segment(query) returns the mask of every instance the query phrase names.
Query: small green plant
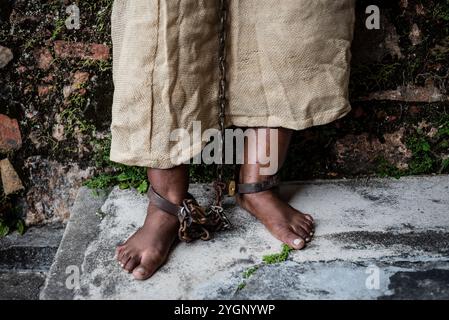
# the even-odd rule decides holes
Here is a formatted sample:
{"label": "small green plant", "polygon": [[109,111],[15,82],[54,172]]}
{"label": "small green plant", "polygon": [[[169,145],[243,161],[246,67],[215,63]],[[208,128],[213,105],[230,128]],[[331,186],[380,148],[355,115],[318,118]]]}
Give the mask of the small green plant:
{"label": "small green plant", "polygon": [[441,167],[439,171],[440,174],[444,172],[445,172],[449,171],[449,158],[447,158],[443,160],[441,164]]}
{"label": "small green plant", "polygon": [[149,185],[147,178],[145,167],[138,167],[128,166],[116,163],[110,160],[109,156],[111,141],[110,135],[100,140],[95,140],[93,143],[95,165],[101,172],[95,176],[85,181],[84,185],[92,189],[105,189],[117,185],[122,189],[136,188],[139,193],[143,193],[147,192]]}
{"label": "small green plant", "polygon": [[256,266],[252,266],[254,267],[251,267],[244,271],[243,276],[246,279],[250,278],[258,269],[260,267]]}
{"label": "small green plant", "polygon": [[0,219],[0,237],[2,237],[6,236],[9,232],[9,227],[4,221]]}
{"label": "small green plant", "polygon": [[376,169],[377,176],[381,177],[382,178],[389,177],[393,177],[397,179],[398,179],[406,173],[395,166],[382,157],[380,157],[376,159],[377,167],[377,171]]}
{"label": "small green plant", "polygon": [[116,179],[119,184],[120,189],[127,189],[131,187],[135,187],[138,191],[142,193],[146,192],[148,188],[148,184],[145,172],[145,170],[141,170],[141,168],[132,167],[128,167],[122,172],[116,176]]}
{"label": "small green plant", "polygon": [[280,253],[270,254],[272,255],[267,255],[263,257],[263,262],[266,264],[271,264],[280,263],[286,261],[288,258],[290,253],[293,249],[287,245],[283,243],[282,248],[282,249]]}
{"label": "small green plant", "polygon": [[87,102],[86,98],[79,94],[75,94],[70,97],[69,103],[69,107],[63,110],[60,115],[61,119],[64,124],[65,132],[66,137],[73,137],[76,129],[80,134],[87,134],[93,136],[96,130],[95,125],[86,120],[82,109],[86,106]]}
{"label": "small green plant", "polygon": [[432,12],[433,16],[433,19],[438,20],[444,21],[445,22],[449,22],[449,1],[447,0],[445,1],[438,1],[440,2],[436,4]]}
{"label": "small green plant", "polygon": [[406,143],[408,148],[412,151],[412,158],[409,164],[409,174],[415,175],[420,174],[431,173],[435,165],[435,159],[431,149],[431,145],[425,136],[419,131],[417,131],[417,134],[409,138]]}
{"label": "small green plant", "polygon": [[241,282],[238,286],[237,291],[239,291],[245,288],[246,287],[246,283],[245,282]]}
{"label": "small green plant", "polygon": [[[439,126],[437,134],[437,138],[445,139],[449,139],[449,118],[448,120],[442,121],[441,125]],[[445,142],[448,142],[448,140],[445,140]]]}
{"label": "small green plant", "polygon": [[395,62],[391,63],[379,63],[367,65],[357,65],[353,67],[351,78],[350,89],[352,94],[357,96],[358,92],[365,92],[374,88],[379,90],[384,89],[392,89],[396,87],[398,82],[398,75],[403,74],[400,72],[403,67],[399,62]]}
{"label": "small green plant", "polygon": [[83,61],[82,60],[81,67],[84,68],[94,68],[101,72],[105,72],[111,70],[112,68],[112,64],[111,60],[99,60],[87,59]]}
{"label": "small green plant", "polygon": [[3,195],[3,189],[0,183],[0,238],[5,236],[14,231],[16,231],[22,235],[26,229],[24,221],[22,219],[20,208],[14,205],[14,199],[7,196]]}
{"label": "small green plant", "polygon": [[25,225],[22,219],[8,217],[7,219],[0,218],[0,238],[5,236],[14,231],[16,231],[21,235],[23,235],[26,229]]}
{"label": "small green plant", "polygon": [[250,267],[244,271],[242,275],[244,280],[238,285],[237,290],[237,291],[241,290],[246,287],[246,280],[248,280],[259,268],[259,266],[258,265]]}
{"label": "small green plant", "polygon": [[118,185],[120,189],[136,188],[139,193],[145,193],[148,189],[149,185],[147,180],[145,168],[137,167],[119,166],[114,168],[114,172],[101,173],[85,181],[84,185],[92,189],[105,189],[114,185]]}
{"label": "small green plant", "polygon": [[23,46],[24,48],[24,50],[28,50],[34,47],[39,41],[37,38],[33,37],[33,38],[28,39]]}
{"label": "small green plant", "polygon": [[96,28],[98,32],[102,32],[106,29],[107,22],[111,14],[112,6],[113,2],[111,1],[107,1],[103,4],[102,2],[102,7],[97,13],[96,24]]}
{"label": "small green plant", "polygon": [[52,33],[51,40],[56,40],[57,38],[64,29],[65,27],[65,19],[57,19],[55,23],[55,27]]}
{"label": "small green plant", "polygon": [[[273,254],[263,256],[262,260],[264,264],[269,265],[277,263],[285,262],[288,258],[290,254],[290,253],[293,249],[284,243],[281,248],[281,252]],[[242,274],[243,280],[238,286],[236,290],[237,291],[239,291],[246,287],[246,280],[248,280],[251,276],[255,274],[256,272],[260,267],[260,265],[256,265],[251,267],[250,267],[243,272]]]}

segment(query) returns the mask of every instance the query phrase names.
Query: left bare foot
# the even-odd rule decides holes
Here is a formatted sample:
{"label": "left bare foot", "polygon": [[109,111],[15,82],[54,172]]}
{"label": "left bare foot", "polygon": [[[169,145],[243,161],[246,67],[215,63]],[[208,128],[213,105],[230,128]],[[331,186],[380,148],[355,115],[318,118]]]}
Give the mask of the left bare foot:
{"label": "left bare foot", "polygon": [[[302,213],[292,207],[284,201],[272,190],[266,190],[254,193],[242,193],[236,195],[238,204],[249,212],[264,224],[267,229],[278,239],[295,249],[300,249],[304,248],[307,242],[311,241],[314,231],[314,220],[310,215]],[[260,128],[254,128],[258,132],[256,148],[251,148],[246,139],[245,144],[245,163],[240,167],[239,178],[239,182],[244,184],[249,183],[259,183],[266,180],[270,177],[261,175],[261,168],[275,164],[271,162],[264,165],[260,164],[259,159],[268,155],[278,157],[270,160],[277,160],[278,165],[276,172],[283,165],[291,138],[292,130],[281,128],[276,129],[278,140],[273,142],[278,143],[274,151],[278,154],[272,155],[271,143],[273,143],[271,136],[271,130],[266,130],[262,128],[264,134],[259,135]],[[249,159],[256,159],[256,163],[250,163]]]}
{"label": "left bare foot", "polygon": [[249,212],[265,225],[271,234],[281,241],[295,249],[300,249],[304,248],[307,242],[311,241],[314,231],[314,223],[313,219],[310,215],[302,213],[295,209],[285,202],[273,191],[268,190],[257,193],[249,194],[239,194],[236,196],[238,204],[243,208]]}

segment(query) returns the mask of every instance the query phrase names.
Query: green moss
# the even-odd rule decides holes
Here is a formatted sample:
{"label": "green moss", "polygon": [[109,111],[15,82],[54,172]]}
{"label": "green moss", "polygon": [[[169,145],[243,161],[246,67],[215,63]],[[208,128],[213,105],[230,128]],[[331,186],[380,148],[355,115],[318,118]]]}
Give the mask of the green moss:
{"label": "green moss", "polygon": [[413,136],[408,138],[406,142],[407,147],[411,150],[412,154],[412,158],[409,163],[409,174],[415,174],[413,175],[431,173],[435,165],[435,158],[431,150],[431,146],[429,142],[425,136],[421,132],[417,131],[417,133]]}
{"label": "green moss", "polygon": [[85,96],[78,94],[73,94],[69,101],[69,106],[64,109],[60,114],[61,121],[64,126],[64,133],[67,138],[74,138],[76,133],[86,134],[90,137],[94,136],[96,131],[96,127],[88,120],[86,118],[83,111],[87,106],[88,102]]}
{"label": "green moss", "polygon": [[89,188],[96,190],[97,189],[105,189],[115,184],[116,180],[115,181],[114,175],[107,173],[101,173],[85,181],[83,184]]}
{"label": "green moss", "polygon": [[[262,260],[264,264],[268,265],[285,262],[288,258],[290,254],[290,253],[293,249],[284,243],[281,248],[281,252],[273,254],[263,256]],[[248,280],[260,267],[260,265],[257,265],[250,267],[243,272],[242,275],[244,280],[239,284],[236,291],[242,290],[242,289],[246,287],[246,280]]]}
{"label": "green moss", "polygon": [[377,176],[382,178],[387,177],[393,177],[398,179],[402,176],[406,174],[406,172],[397,168],[397,167],[392,164],[382,157],[378,157],[380,158],[376,159],[377,167],[376,172]]}
{"label": "green moss", "polygon": [[437,173],[445,173],[449,171],[447,155],[449,154],[449,115],[442,113],[435,117],[435,113],[429,118],[423,117],[419,119],[424,120],[429,124],[424,129],[408,124],[405,139],[405,144],[410,151],[412,156],[408,163],[409,168],[405,170],[401,170],[397,168],[382,157],[376,158],[376,175],[383,177],[393,177],[398,178],[407,175],[415,175]]}
{"label": "green moss", "polygon": [[366,64],[354,65],[351,69],[351,78],[350,87],[351,95],[356,97],[365,95],[366,92],[371,92],[377,90],[397,89],[398,83],[402,82],[400,78],[404,69],[403,64],[398,62],[386,62],[384,63]]}
{"label": "green moss", "polygon": [[4,205],[0,204],[0,210],[5,210],[5,212],[2,212],[2,215],[0,219],[0,238],[5,236],[14,231],[17,231],[21,236],[26,230],[25,224],[20,214],[20,210],[16,207],[10,207],[5,201]]}
{"label": "green moss", "polygon": [[99,173],[93,177],[85,181],[84,185],[92,189],[105,189],[117,185],[122,189],[135,188],[141,193],[147,192],[149,186],[147,178],[146,169],[145,167],[128,166],[116,163],[110,160],[109,156],[110,150],[111,138],[109,134],[108,136],[100,140],[95,140],[93,144],[94,146],[94,160]]}
{"label": "green moss", "polygon": [[99,6],[100,4],[100,8],[99,10],[95,10],[96,12],[96,20],[95,29],[99,32],[108,32],[108,25],[110,18],[111,12],[112,10],[113,0],[102,0],[104,1],[100,1]]}
{"label": "green moss", "polygon": [[254,266],[249,268],[243,272],[243,277],[246,279],[250,278],[258,269],[260,267],[256,266]]}
{"label": "green moss", "polygon": [[438,1],[438,2],[433,9],[431,13],[434,20],[439,20],[445,22],[449,22],[449,1],[447,0],[445,1]]}
{"label": "green moss", "polygon": [[293,249],[287,245],[283,243],[281,252],[269,255],[265,255],[263,258],[263,262],[266,264],[271,264],[280,263],[286,261],[288,258],[290,253]]}
{"label": "green moss", "polygon": [[237,288],[237,291],[239,291],[245,288],[246,287],[246,283],[244,282],[243,282],[239,284]]}
{"label": "green moss", "polygon": [[52,34],[51,39],[52,40],[56,40],[60,35],[66,27],[65,26],[65,19],[60,18],[56,20]]}
{"label": "green moss", "polygon": [[243,279],[244,279],[238,286],[236,291],[239,291],[246,287],[246,282],[245,280],[249,279],[259,268],[259,266],[255,265],[257,266],[253,266],[247,269],[243,272]]}
{"label": "green moss", "polygon": [[448,117],[442,119],[438,128],[437,135],[438,138],[443,139],[444,139],[443,142],[449,142],[449,116],[446,116]]}
{"label": "green moss", "polygon": [[443,155],[447,155],[449,151],[449,115],[447,115],[442,117],[437,125],[437,130],[436,134],[430,137],[427,135],[420,129],[416,129],[413,135],[408,138],[406,142],[407,147],[412,151],[412,158],[409,164],[409,174],[427,174],[435,172],[442,173],[447,172],[448,168],[448,159]]}
{"label": "green moss", "polygon": [[80,63],[80,67],[83,68],[94,68],[94,70],[101,72],[105,72],[113,70],[112,69],[112,61],[110,60],[103,60],[85,59],[87,60],[82,60]]}

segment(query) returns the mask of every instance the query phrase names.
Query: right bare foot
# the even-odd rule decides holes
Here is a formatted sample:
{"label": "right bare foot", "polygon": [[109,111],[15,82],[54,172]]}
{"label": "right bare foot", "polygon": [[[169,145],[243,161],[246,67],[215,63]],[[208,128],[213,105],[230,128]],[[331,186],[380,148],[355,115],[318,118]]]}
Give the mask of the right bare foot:
{"label": "right bare foot", "polygon": [[144,225],[140,228],[123,244],[118,246],[116,250],[117,259],[124,270],[132,273],[136,280],[145,280],[152,276],[157,269],[164,264],[168,256],[169,251],[177,236],[179,227],[179,222],[177,218],[150,204],[147,211],[147,216]]}
{"label": "right bare foot", "polygon": [[[116,257],[123,269],[132,274],[138,280],[145,280],[152,276],[157,269],[163,265],[167,259],[170,249],[178,235],[179,221],[177,217],[162,210],[150,202],[144,224],[123,244],[116,247]],[[172,169],[148,169],[148,177],[151,184],[157,192],[172,203],[180,205],[187,195],[188,181],[188,173],[185,166],[180,166]]]}

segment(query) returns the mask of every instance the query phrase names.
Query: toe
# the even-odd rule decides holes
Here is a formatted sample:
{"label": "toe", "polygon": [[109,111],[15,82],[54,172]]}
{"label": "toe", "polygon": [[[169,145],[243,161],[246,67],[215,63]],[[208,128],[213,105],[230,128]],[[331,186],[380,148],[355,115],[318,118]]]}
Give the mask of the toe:
{"label": "toe", "polygon": [[118,260],[120,260],[120,258],[124,248],[121,246],[117,246],[115,252],[115,258]]}
{"label": "toe", "polygon": [[151,277],[155,271],[159,268],[163,261],[163,259],[159,256],[155,256],[155,255],[151,253],[147,253],[142,256],[142,258],[140,264],[134,269],[132,273],[135,279],[138,280],[145,280]]}
{"label": "toe", "polygon": [[296,230],[298,226],[301,227],[301,228],[305,233],[304,237],[310,237],[312,236],[314,231],[314,227],[312,223],[307,219],[306,219],[302,216],[297,215],[291,222],[295,229]]}
{"label": "toe", "polygon": [[305,241],[301,238],[298,238],[294,239],[290,245],[292,247],[295,249],[300,250],[304,248],[305,246]]}
{"label": "toe", "polygon": [[310,236],[309,234],[302,224],[298,223],[293,225],[292,226],[292,227],[296,234],[300,236],[302,239],[306,240],[306,242],[310,241]]}
{"label": "toe", "polygon": [[120,261],[119,259],[119,263],[123,269],[125,266],[131,258],[131,255],[127,252],[125,252],[121,257]]}
{"label": "toe", "polygon": [[308,214],[303,214],[305,218],[311,222],[312,223],[314,223],[314,220],[312,216]]}
{"label": "toe", "polygon": [[123,260],[127,252],[126,247],[122,247],[118,249],[117,255],[117,259],[120,263]]}
{"label": "toe", "polygon": [[131,257],[124,267],[123,268],[130,273],[138,266],[140,262],[138,258],[136,257]]}
{"label": "toe", "polygon": [[309,225],[310,224],[305,223],[305,221],[302,221],[300,224],[303,229],[307,234],[307,236],[313,236],[314,231],[314,227]]}
{"label": "toe", "polygon": [[309,219],[305,217],[301,217],[301,219],[300,219],[302,224],[303,224],[307,227],[307,231],[309,232],[313,231],[314,227],[314,223],[309,220]]}
{"label": "toe", "polygon": [[281,241],[295,249],[299,250],[305,247],[305,242],[302,236],[291,230],[287,229],[286,229],[281,237]]}
{"label": "toe", "polygon": [[138,265],[133,271],[132,273],[135,279],[138,280],[145,280],[151,277],[152,273],[147,267],[142,265]]}

